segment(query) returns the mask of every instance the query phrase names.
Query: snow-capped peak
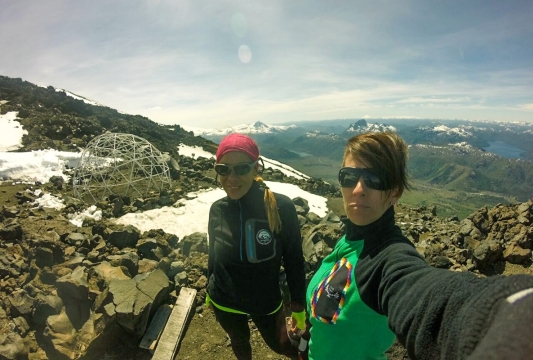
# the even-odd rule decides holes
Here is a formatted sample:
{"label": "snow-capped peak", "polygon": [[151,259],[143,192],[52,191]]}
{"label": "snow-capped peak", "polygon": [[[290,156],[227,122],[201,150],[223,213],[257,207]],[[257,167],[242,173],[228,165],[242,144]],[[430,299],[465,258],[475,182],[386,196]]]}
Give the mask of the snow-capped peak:
{"label": "snow-capped peak", "polygon": [[287,130],[296,128],[296,125],[284,126],[273,125],[269,125],[259,121],[252,124],[243,124],[232,127],[228,127],[220,129],[209,129],[195,128],[183,126],[183,128],[188,131],[193,131],[195,135],[200,136],[212,136],[210,137],[219,136],[223,136],[227,135],[231,133],[254,134],[270,134],[282,132]]}
{"label": "snow-capped peak", "polygon": [[382,132],[387,131],[396,132],[396,128],[393,126],[383,124],[375,123],[368,124],[363,118],[355,123],[349,126],[346,130],[347,133],[354,133],[356,134],[366,132]]}

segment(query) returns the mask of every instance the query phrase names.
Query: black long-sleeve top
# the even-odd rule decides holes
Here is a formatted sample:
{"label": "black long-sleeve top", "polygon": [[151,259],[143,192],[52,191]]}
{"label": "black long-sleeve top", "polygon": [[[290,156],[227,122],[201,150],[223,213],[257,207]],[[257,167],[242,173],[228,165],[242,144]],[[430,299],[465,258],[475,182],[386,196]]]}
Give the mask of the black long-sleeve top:
{"label": "black long-sleeve top", "polygon": [[233,200],[226,196],[211,205],[208,224],[209,248],[208,273],[209,277],[207,289],[210,298],[218,305],[250,314],[268,314],[274,311],[280,306],[283,297],[280,288],[280,268],[283,263],[292,302],[302,305],[305,303],[305,272],[300,230],[294,203],[286,196],[274,193],[282,224],[280,234],[270,233],[264,201],[264,190],[255,180],[248,193],[238,200]]}
{"label": "black long-sleeve top", "polygon": [[347,239],[360,239],[361,231],[365,234],[365,245],[356,272],[356,278],[364,301],[377,312],[388,317],[390,327],[414,358],[421,359],[459,359],[472,352],[488,329],[499,306],[507,297],[524,289],[533,287],[533,277],[527,275],[480,277],[468,272],[458,273],[429,266],[408,241],[394,223],[394,211],[392,207],[384,215],[380,223],[374,225],[372,229],[363,229],[352,226],[348,227]]}

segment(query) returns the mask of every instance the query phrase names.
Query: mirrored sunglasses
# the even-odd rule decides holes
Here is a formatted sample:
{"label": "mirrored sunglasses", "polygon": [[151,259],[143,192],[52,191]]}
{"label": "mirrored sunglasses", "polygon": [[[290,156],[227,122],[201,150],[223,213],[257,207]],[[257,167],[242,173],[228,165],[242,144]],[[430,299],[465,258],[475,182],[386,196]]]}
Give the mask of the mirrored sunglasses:
{"label": "mirrored sunglasses", "polygon": [[223,176],[230,175],[232,171],[239,176],[247,175],[253,168],[258,161],[251,163],[241,163],[232,165],[228,164],[215,164],[214,168],[217,174]]}
{"label": "mirrored sunglasses", "polygon": [[387,190],[388,188],[382,178],[371,170],[366,168],[343,167],[339,170],[338,179],[339,183],[341,187],[355,187],[361,176],[363,177],[363,181],[367,187],[377,190]]}

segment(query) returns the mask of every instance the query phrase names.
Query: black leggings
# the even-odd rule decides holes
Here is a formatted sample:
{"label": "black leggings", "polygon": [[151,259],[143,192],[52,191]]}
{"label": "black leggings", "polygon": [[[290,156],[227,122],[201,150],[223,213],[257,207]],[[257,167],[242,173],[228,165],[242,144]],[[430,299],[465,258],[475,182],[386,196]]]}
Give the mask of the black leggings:
{"label": "black leggings", "polygon": [[[290,358],[297,359],[297,348],[292,345],[287,333],[284,312],[282,307],[276,313],[269,315],[250,315],[265,342],[272,350],[279,354],[284,355]],[[252,360],[252,351],[250,343],[250,333],[247,315],[227,312],[221,310],[213,306],[217,320],[228,335],[231,341],[232,350],[238,360]]]}

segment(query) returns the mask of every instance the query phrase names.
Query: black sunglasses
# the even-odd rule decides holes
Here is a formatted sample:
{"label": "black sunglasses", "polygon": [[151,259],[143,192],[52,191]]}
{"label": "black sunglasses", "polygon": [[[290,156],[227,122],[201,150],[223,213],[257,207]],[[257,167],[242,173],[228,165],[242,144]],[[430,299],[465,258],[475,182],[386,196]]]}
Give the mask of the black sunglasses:
{"label": "black sunglasses", "polygon": [[232,171],[234,171],[236,175],[241,176],[248,174],[253,168],[257,163],[257,160],[256,162],[250,163],[241,163],[232,165],[226,164],[215,164],[214,168],[217,174],[222,176],[226,176],[231,174]]}
{"label": "black sunglasses", "polygon": [[385,183],[381,177],[369,169],[365,168],[344,167],[339,170],[338,176],[338,180],[341,187],[355,187],[361,176],[362,176],[365,184],[367,187],[377,190],[384,190],[388,189]]}

